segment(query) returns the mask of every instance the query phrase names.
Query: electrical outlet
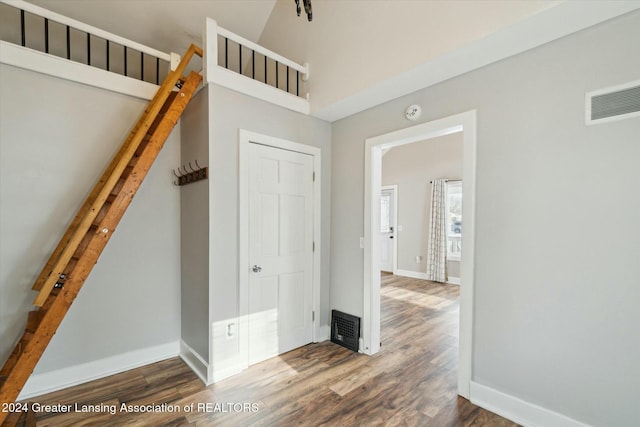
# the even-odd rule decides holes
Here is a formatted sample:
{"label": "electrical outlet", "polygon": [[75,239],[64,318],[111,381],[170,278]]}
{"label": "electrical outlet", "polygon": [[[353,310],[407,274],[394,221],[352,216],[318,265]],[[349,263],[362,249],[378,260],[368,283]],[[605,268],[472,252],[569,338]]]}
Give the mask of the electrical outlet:
{"label": "electrical outlet", "polygon": [[419,264],[419,262],[420,264],[422,260],[422,256],[419,256],[419,255],[415,257],[415,262]]}
{"label": "electrical outlet", "polygon": [[360,249],[364,249],[364,237],[360,237]]}

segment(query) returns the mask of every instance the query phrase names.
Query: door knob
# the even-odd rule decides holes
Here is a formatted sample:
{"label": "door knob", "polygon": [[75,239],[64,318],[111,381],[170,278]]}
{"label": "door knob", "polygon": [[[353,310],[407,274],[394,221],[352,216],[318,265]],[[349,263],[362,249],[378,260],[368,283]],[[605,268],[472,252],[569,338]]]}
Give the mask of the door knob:
{"label": "door knob", "polygon": [[260,271],[262,270],[260,266],[256,265],[255,264],[252,268],[252,271],[256,273],[262,272]]}
{"label": "door knob", "polygon": [[392,235],[388,237],[391,239],[392,239],[395,237]]}

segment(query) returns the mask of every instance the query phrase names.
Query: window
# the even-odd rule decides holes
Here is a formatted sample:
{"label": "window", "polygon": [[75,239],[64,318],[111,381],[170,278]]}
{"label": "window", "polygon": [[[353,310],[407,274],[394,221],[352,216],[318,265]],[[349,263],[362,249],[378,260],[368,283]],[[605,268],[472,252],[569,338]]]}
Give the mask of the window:
{"label": "window", "polygon": [[447,218],[447,222],[446,226],[447,232],[447,259],[455,261],[460,261],[461,253],[462,212],[462,181],[449,181],[446,186],[447,190],[446,204]]}

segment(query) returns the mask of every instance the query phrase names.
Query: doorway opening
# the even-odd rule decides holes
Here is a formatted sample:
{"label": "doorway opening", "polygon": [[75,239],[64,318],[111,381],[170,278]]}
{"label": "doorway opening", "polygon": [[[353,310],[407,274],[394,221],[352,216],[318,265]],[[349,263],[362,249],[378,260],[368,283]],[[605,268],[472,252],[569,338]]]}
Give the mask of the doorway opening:
{"label": "doorway opening", "polygon": [[380,206],[382,163],[383,150],[451,134],[463,131],[463,168],[462,177],[465,187],[465,193],[462,207],[465,217],[465,225],[461,231],[463,265],[460,272],[460,309],[459,332],[458,381],[458,394],[468,399],[471,377],[472,351],[473,287],[475,257],[474,253],[476,138],[476,112],[474,110],[367,139],[365,143],[365,150],[364,269],[363,351],[367,354],[376,354],[380,348],[380,241],[378,237],[380,229]]}

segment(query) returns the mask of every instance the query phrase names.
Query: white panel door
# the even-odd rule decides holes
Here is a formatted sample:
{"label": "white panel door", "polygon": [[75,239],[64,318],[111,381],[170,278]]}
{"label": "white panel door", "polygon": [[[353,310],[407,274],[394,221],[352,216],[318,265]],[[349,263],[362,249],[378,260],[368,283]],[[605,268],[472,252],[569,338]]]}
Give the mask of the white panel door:
{"label": "white panel door", "polygon": [[252,143],[249,149],[249,243],[250,247],[249,266],[249,363],[253,364],[312,342],[313,212],[313,156]]}
{"label": "white panel door", "polygon": [[382,189],[380,198],[381,208],[381,221],[379,237],[380,241],[380,270],[387,272],[394,272],[394,265],[395,247],[394,245],[396,221],[396,192],[394,186],[386,186]]}

